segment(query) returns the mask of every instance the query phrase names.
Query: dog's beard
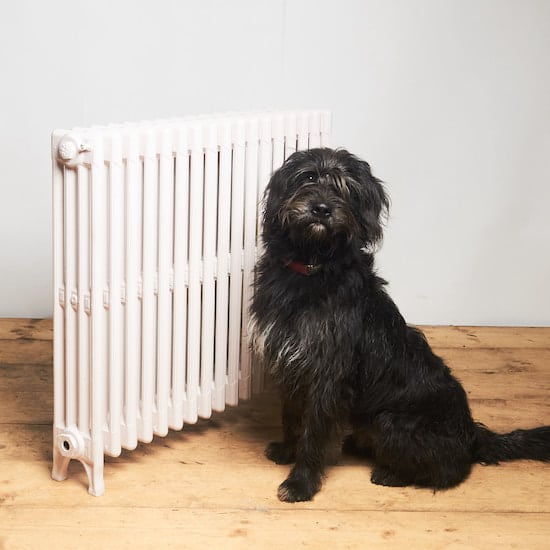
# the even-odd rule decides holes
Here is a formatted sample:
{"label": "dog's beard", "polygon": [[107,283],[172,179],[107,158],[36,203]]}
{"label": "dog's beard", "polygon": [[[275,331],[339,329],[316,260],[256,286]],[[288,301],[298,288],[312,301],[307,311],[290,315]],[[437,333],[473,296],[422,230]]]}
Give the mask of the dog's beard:
{"label": "dog's beard", "polygon": [[284,224],[287,228],[292,241],[296,243],[302,243],[321,244],[330,242],[333,230],[328,223],[324,223],[307,215],[302,215],[292,216],[286,219],[289,220]]}

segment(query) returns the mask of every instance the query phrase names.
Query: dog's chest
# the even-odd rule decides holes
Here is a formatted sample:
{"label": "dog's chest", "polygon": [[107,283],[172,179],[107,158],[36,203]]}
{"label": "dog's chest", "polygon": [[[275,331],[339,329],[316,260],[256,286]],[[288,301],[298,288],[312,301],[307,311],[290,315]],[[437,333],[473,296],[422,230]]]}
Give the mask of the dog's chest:
{"label": "dog's chest", "polygon": [[269,311],[261,320],[253,315],[249,329],[251,347],[254,354],[263,361],[267,368],[274,370],[289,367],[295,368],[309,365],[323,361],[336,352],[335,348],[337,335],[342,336],[342,325],[338,323],[338,315],[331,311],[319,307],[303,309],[289,316],[287,312]]}

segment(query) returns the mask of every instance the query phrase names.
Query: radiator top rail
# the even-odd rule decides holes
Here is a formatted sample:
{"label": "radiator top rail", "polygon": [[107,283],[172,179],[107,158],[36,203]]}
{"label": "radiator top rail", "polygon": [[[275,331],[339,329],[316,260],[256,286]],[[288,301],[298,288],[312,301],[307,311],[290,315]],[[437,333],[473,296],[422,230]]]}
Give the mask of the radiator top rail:
{"label": "radiator top rail", "polygon": [[[157,157],[167,154],[190,153],[194,150],[211,151],[217,152],[224,148],[244,147],[252,142],[261,143],[282,140],[287,136],[321,135],[328,138],[331,131],[331,116],[329,111],[321,110],[295,112],[291,111],[274,114],[270,111],[249,114],[227,113],[216,115],[168,119],[96,126],[88,128],[75,128],[71,130],[55,130],[52,135],[52,149],[57,152],[56,157],[58,162],[67,168],[75,169],[80,165],[91,166],[93,153],[96,146],[95,141],[101,137],[103,158],[105,162],[113,162],[112,150],[117,151],[124,162],[136,152],[140,160]],[[115,145],[112,140],[121,142]]]}

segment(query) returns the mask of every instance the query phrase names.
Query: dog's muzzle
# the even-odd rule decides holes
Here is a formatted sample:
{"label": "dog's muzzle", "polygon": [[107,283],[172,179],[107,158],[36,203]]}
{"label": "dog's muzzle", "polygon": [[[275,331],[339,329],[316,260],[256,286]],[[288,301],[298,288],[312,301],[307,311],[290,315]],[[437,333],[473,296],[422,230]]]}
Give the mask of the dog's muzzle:
{"label": "dog's muzzle", "polygon": [[343,234],[348,239],[352,233],[354,228],[353,218],[345,202],[340,197],[333,197],[325,190],[319,191],[311,187],[300,190],[285,203],[280,213],[281,223],[289,232],[294,241],[306,241],[314,243],[332,243],[336,237],[340,238]]}

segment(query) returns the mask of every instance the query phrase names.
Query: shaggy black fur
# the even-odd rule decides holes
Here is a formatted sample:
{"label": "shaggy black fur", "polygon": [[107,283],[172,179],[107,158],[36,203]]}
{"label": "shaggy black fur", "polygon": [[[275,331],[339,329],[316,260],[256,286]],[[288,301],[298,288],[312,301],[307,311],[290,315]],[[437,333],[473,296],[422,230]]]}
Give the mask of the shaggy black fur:
{"label": "shaggy black fur", "polygon": [[407,325],[373,269],[372,247],[382,236],[381,222],[389,202],[380,181],[373,176],[368,164],[345,150],[315,149],[293,154],[273,176],[267,188],[263,227],[265,251],[257,267],[257,284],[252,306],[252,348],[258,360],[264,361],[282,392],[284,440],[268,444],[266,456],[280,465],[296,462],[289,476],[279,487],[278,498],[289,502],[310,500],[320,488],[328,444],[347,425],[354,431],[344,442],[344,451],[373,458],[372,483],[390,486],[413,485],[439,489],[455,486],[467,477],[474,462],[489,463],[522,458],[550,461],[550,426],[499,435],[472,420],[465,391],[441,359],[433,353],[421,331]]}

